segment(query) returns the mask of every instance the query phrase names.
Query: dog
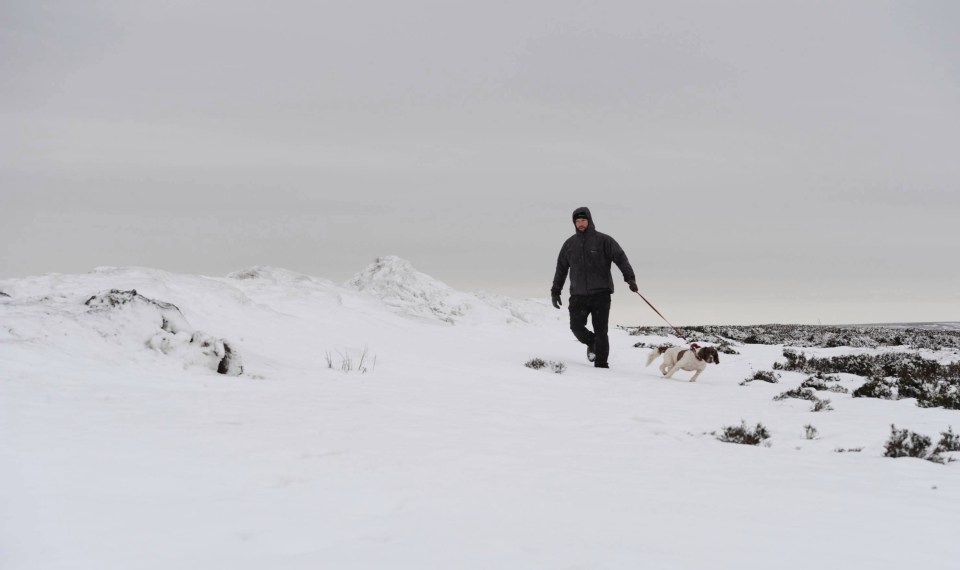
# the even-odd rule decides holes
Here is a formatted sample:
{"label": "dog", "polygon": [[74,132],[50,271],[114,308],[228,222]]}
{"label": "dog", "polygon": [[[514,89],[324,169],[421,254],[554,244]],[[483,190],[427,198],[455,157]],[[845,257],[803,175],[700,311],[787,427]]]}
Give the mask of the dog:
{"label": "dog", "polygon": [[694,343],[689,349],[678,347],[659,347],[652,350],[648,356],[646,365],[648,366],[663,354],[663,361],[659,368],[661,373],[667,378],[672,378],[673,374],[679,370],[696,371],[689,381],[694,383],[700,374],[706,369],[707,364],[719,364],[719,354],[715,347],[700,347]]}

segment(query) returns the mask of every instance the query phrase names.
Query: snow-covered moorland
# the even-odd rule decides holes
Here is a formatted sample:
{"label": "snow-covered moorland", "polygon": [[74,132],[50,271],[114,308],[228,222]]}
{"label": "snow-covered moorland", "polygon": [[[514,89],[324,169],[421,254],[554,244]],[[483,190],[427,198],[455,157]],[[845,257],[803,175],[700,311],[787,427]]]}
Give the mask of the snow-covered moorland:
{"label": "snow-covered moorland", "polygon": [[[72,568],[558,568],[956,568],[960,554],[960,461],[956,451],[940,453],[945,462],[884,457],[894,426],[938,441],[949,428],[960,432],[960,410],[917,406],[915,400],[852,397],[868,378],[846,372],[810,380],[812,374],[785,369],[784,345],[748,344],[729,337],[730,351],[691,384],[685,371],[666,381],[646,362],[647,347],[677,340],[662,333],[633,335],[611,330],[611,370],[594,370],[566,326],[566,314],[543,301],[456,292],[397,258],[386,256],[343,285],[266,266],[215,279],[136,268],[104,268],[86,275],[56,275],[0,281],[0,569]],[[901,350],[949,365],[959,360],[955,347],[890,346],[863,341],[857,347],[792,345],[813,359]],[[739,429],[761,428],[768,437],[758,446],[721,442]],[[810,399],[781,396],[790,390],[831,402],[815,413]],[[523,366],[533,358],[566,366],[535,369]],[[779,382],[745,381],[764,372]]]}

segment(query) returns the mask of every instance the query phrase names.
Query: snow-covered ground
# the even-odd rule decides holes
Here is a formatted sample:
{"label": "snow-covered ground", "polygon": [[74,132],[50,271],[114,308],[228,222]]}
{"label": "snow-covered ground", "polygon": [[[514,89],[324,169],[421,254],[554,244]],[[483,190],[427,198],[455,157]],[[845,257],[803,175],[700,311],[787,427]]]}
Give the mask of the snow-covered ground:
{"label": "snow-covered ground", "polygon": [[[0,281],[0,381],[0,569],[368,568],[583,569],[957,568],[960,557],[960,465],[881,457],[892,424],[935,437],[950,426],[960,430],[960,412],[830,393],[834,411],[813,413],[807,401],[773,399],[806,377],[785,371],[779,384],[739,383],[781,358],[782,347],[746,345],[689,384],[686,371],[664,380],[634,343],[666,340],[611,331],[611,370],[594,370],[566,326],[566,311],[555,311],[546,300],[521,300],[455,291],[394,258],[382,258],[344,285],[275,268],[256,267],[221,278],[186,276],[139,268],[103,268],[86,275],[57,275]],[[721,443],[711,433],[742,422],[767,425],[772,435],[768,448]],[[534,356],[567,364],[563,374],[523,367]],[[237,375],[218,374],[226,345],[233,349]],[[842,384],[852,389],[862,380],[843,374]],[[817,439],[804,438],[808,423],[819,432]]]}

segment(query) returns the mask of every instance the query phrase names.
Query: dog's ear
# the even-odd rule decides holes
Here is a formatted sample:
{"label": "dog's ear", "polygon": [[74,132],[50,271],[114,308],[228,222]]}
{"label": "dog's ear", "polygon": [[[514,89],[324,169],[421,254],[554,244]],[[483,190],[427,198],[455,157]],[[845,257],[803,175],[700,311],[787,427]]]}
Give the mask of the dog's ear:
{"label": "dog's ear", "polygon": [[712,355],[716,364],[719,364],[719,354],[716,348],[711,348]]}

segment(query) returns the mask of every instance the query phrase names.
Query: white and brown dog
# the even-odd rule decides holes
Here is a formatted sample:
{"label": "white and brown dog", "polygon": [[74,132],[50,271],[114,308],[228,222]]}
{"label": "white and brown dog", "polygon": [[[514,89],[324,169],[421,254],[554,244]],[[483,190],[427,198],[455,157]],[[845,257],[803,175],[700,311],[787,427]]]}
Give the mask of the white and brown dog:
{"label": "white and brown dog", "polygon": [[694,343],[690,349],[679,347],[661,347],[653,349],[647,357],[647,367],[662,354],[664,359],[659,368],[662,374],[667,378],[671,378],[677,370],[696,371],[689,381],[695,382],[708,363],[719,364],[719,354],[715,347],[700,347]]}

